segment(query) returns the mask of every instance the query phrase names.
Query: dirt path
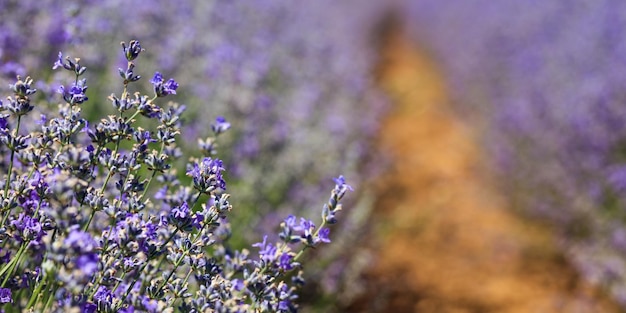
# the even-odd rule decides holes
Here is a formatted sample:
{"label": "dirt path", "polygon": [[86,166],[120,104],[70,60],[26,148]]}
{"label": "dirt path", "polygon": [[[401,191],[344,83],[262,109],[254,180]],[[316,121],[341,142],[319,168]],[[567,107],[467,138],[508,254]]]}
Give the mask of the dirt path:
{"label": "dirt path", "polygon": [[471,130],[451,114],[447,107],[446,91],[441,75],[427,57],[398,37],[390,38],[383,56],[383,67],[380,73],[381,84],[395,104],[394,110],[385,121],[378,149],[390,152],[393,158],[393,167],[378,184],[380,192],[375,218],[381,227],[376,231],[378,261],[369,272],[369,294],[345,312],[619,312],[600,292],[581,282],[559,253],[547,230],[524,221],[506,209],[507,205],[485,173],[485,165]]}

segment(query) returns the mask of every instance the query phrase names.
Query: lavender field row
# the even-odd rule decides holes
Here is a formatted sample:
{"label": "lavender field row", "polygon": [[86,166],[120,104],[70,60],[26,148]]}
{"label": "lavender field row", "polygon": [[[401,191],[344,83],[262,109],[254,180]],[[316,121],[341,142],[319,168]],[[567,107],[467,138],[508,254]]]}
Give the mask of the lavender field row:
{"label": "lavender field row", "polygon": [[[313,300],[331,301],[345,287],[341,273],[352,264],[355,244],[371,225],[363,225],[372,209],[367,182],[376,181],[388,157],[372,149],[381,121],[391,105],[374,83],[382,27],[393,18],[443,66],[456,112],[480,131],[490,166],[497,171],[502,189],[520,212],[552,227],[568,257],[587,280],[606,289],[626,307],[626,98],[622,91],[626,82],[626,41],[620,33],[626,23],[625,5],[616,0],[534,1],[356,1],[219,0],[199,1],[70,1],[48,0],[40,1],[0,1],[0,81],[4,87],[0,107],[0,300],[5,311],[153,312],[292,312],[298,309],[304,279],[320,290],[304,292]],[[332,241],[336,248],[327,254],[312,248]],[[302,272],[305,255],[312,255],[311,267]],[[338,202],[346,195],[346,209]]]}

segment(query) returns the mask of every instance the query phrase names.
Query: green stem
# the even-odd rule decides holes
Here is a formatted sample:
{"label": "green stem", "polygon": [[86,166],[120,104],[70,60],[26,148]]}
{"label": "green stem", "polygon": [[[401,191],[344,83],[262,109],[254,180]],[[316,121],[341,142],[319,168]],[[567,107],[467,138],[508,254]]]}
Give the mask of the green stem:
{"label": "green stem", "polygon": [[136,111],[133,115],[128,118],[128,121],[130,121],[134,119],[140,112],[141,111]]}
{"label": "green stem", "polygon": [[[115,293],[115,292],[123,280],[126,274],[126,272],[124,272],[120,277],[120,279],[116,284],[112,290],[111,292],[114,293]],[[92,295],[96,294],[95,293],[91,294],[90,298],[94,296]]]}
{"label": "green stem", "polygon": [[[303,254],[306,249],[310,247],[308,245],[304,247],[303,247],[293,259],[293,261],[297,261]],[[326,224],[326,220],[323,220],[321,224],[314,234],[313,235],[314,238],[318,236],[320,231]]]}
{"label": "green stem", "polygon": [[[141,196],[140,199],[143,200],[147,193],[150,185],[157,173],[156,171],[153,171],[151,176],[147,183]],[[166,143],[162,142],[159,150],[159,154],[161,154],[164,148],[165,144]]]}
{"label": "green stem", "polygon": [[90,214],[89,218],[87,222],[83,228],[83,231],[87,231],[89,226],[91,223],[95,215],[96,211],[92,209],[91,213]]}
{"label": "green stem", "polygon": [[[109,181],[113,174],[113,170],[110,169],[100,190],[99,194],[104,194],[104,192]],[[83,231],[87,231],[87,230],[91,223],[96,212],[93,208],[89,218],[87,222],[83,227]],[[121,137],[122,136],[118,137],[114,151],[112,155],[115,156],[118,152],[120,145],[121,141]]]}
{"label": "green stem", "polygon": [[[0,276],[7,274],[6,275],[2,285],[3,288],[5,284],[13,271],[13,269],[18,261],[21,257],[27,245],[23,243],[20,247],[15,257],[11,259],[11,261],[4,266],[0,272]],[[9,273],[5,272],[9,271]]]}
{"label": "green stem", "polygon": [[170,272],[166,278],[157,291],[156,294],[159,294],[167,284],[168,283],[170,279],[181,264],[187,254],[187,251],[184,251],[180,258],[178,259],[174,265],[174,267]]}
{"label": "green stem", "polygon": [[187,283],[189,278],[190,278],[190,276],[192,273],[192,269],[190,269],[187,274],[182,284],[183,286]]}
{"label": "green stem", "polygon": [[27,309],[29,309],[34,305],[36,301],[39,297],[41,291],[46,284],[46,276],[44,276],[41,281],[38,282],[29,300],[27,305]]}
{"label": "green stem", "polygon": [[[4,191],[4,199],[8,198],[10,184],[11,180],[11,176],[13,168],[14,163],[15,147],[11,147],[11,151],[9,167],[8,170],[6,180]],[[19,130],[21,123],[21,116],[17,116],[17,123],[16,128],[14,132],[14,137],[17,137],[19,134]],[[0,227],[4,227],[6,221],[10,214],[11,209],[9,208],[4,215],[1,224],[0,222]]]}
{"label": "green stem", "polygon": [[135,284],[138,280],[141,274],[145,269],[149,263],[149,259],[143,265],[137,272],[131,283],[127,288],[124,295],[118,305],[116,306],[115,311],[116,311],[121,307],[133,288]]}
{"label": "green stem", "polygon": [[[8,197],[8,193],[10,185],[11,177],[13,166],[14,161],[15,147],[11,147],[11,153],[9,166],[8,170],[7,179],[5,184],[4,195],[5,198]],[[14,137],[17,137],[19,134],[19,130],[21,122],[21,116],[17,116],[17,123],[16,128],[14,133]]]}
{"label": "green stem", "polygon": [[49,312],[48,309],[48,308],[51,304],[53,299],[54,299],[54,286],[55,285],[51,284],[50,288],[47,294],[47,296],[48,296],[43,309],[42,312]]}

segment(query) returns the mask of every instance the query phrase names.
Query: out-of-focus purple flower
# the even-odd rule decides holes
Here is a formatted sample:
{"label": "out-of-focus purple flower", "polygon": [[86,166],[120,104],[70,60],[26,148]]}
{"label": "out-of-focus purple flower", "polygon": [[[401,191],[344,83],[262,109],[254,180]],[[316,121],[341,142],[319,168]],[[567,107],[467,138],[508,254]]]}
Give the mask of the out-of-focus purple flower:
{"label": "out-of-focus purple flower", "polygon": [[0,288],[0,303],[13,303],[12,294],[10,289],[8,288]]}
{"label": "out-of-focus purple flower", "polygon": [[290,302],[286,300],[283,300],[279,302],[278,309],[282,312],[288,312],[290,307]]}
{"label": "out-of-focus purple flower", "polygon": [[4,250],[0,249],[0,252],[3,252],[1,256],[0,257],[0,264],[6,264],[10,262],[11,258],[11,251]]}
{"label": "out-of-focus purple flower", "polygon": [[300,219],[300,224],[293,227],[294,231],[301,232],[302,236],[306,237],[311,235],[312,231],[314,231],[316,227],[314,223],[310,220],[303,218]]}
{"label": "out-of-focus purple flower", "polygon": [[211,126],[213,132],[217,135],[222,133],[230,129],[231,125],[229,122],[227,122],[225,118],[220,116],[221,117],[217,117],[215,122]]}
{"label": "out-of-focus purple flower", "polygon": [[111,307],[113,300],[114,296],[112,292],[106,287],[104,286],[100,286],[96,292],[93,297],[94,301],[98,306],[99,307]]}
{"label": "out-of-focus purple flower", "polygon": [[7,77],[15,77],[18,75],[25,75],[26,70],[23,66],[18,63],[14,62],[8,62],[0,66],[0,74],[1,74]]}
{"label": "out-of-focus purple flower", "polygon": [[135,310],[134,306],[130,305],[130,306],[123,308],[119,310],[119,313],[134,313],[135,311]]}
{"label": "out-of-focus purple flower", "polygon": [[154,198],[157,200],[162,200],[166,198],[168,189],[167,186],[164,186],[158,190],[154,195]]}
{"label": "out-of-focus purple flower", "polygon": [[95,253],[89,253],[87,254],[81,255],[76,258],[75,263],[76,267],[86,276],[91,277],[98,269],[99,256]]}
{"label": "out-of-focus purple flower", "polygon": [[54,63],[52,69],[54,70],[60,67],[64,67],[64,64],[62,52],[60,52],[59,51],[58,56],[57,60]]}
{"label": "out-of-focus purple flower", "polygon": [[157,312],[158,308],[158,301],[149,298],[144,296],[141,300],[141,303],[146,311],[152,313],[153,313]]}
{"label": "out-of-focus purple flower", "polygon": [[47,121],[47,116],[43,114],[41,114],[39,119],[35,122],[39,125],[45,125]]}
{"label": "out-of-focus purple flower", "polygon": [[280,268],[285,271],[289,271],[289,270],[293,269],[292,260],[293,260],[293,256],[288,253],[282,253],[280,257],[279,256],[278,264],[279,268]]}
{"label": "out-of-focus purple flower", "polygon": [[239,279],[233,279],[231,282],[236,291],[241,291],[245,286],[243,280]]}
{"label": "out-of-focus purple flower", "polygon": [[341,175],[337,178],[334,178],[334,180],[336,184],[335,191],[336,189],[337,193],[341,195],[345,194],[346,191],[352,191],[354,190],[351,186],[347,184],[345,179],[343,175]]}
{"label": "out-of-focus purple flower", "polygon": [[292,215],[289,215],[284,221],[286,226],[293,229],[297,224],[297,220],[296,216]]}
{"label": "out-of-focus purple flower", "polygon": [[325,227],[325,228],[320,229],[318,239],[319,237],[319,241],[325,243],[330,243],[331,241],[329,237],[330,233],[330,229]]}
{"label": "out-of-focus purple flower", "polygon": [[80,313],[96,313],[97,311],[97,305],[96,305],[92,303],[85,303],[81,305],[80,309]]}
{"label": "out-of-focus purple flower", "polygon": [[75,255],[74,264],[86,277],[92,277],[98,269],[99,257],[96,250],[98,248],[98,244],[92,236],[88,233],[74,228],[68,235],[63,244]]}
{"label": "out-of-focus purple flower", "polygon": [[95,251],[98,246],[97,242],[93,238],[89,233],[80,230],[74,229],[68,235],[64,242],[67,247],[71,248],[74,252],[79,254],[88,253]]}

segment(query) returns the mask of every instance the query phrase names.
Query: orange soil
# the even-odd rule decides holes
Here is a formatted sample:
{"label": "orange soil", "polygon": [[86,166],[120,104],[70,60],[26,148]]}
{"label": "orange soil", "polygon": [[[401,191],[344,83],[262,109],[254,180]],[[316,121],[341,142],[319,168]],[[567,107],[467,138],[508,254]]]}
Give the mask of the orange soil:
{"label": "orange soil", "polygon": [[447,91],[440,73],[425,54],[396,36],[387,42],[380,73],[380,83],[396,107],[385,120],[378,148],[391,154],[393,162],[389,171],[377,184],[379,197],[374,218],[380,226],[375,232],[379,241],[375,249],[378,260],[368,272],[368,294],[344,311],[353,312],[619,312],[615,305],[599,291],[582,282],[565,260],[546,229],[527,221],[508,210],[506,200],[498,194],[498,189],[488,177],[483,156],[471,130],[448,110]]}

